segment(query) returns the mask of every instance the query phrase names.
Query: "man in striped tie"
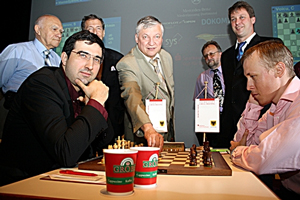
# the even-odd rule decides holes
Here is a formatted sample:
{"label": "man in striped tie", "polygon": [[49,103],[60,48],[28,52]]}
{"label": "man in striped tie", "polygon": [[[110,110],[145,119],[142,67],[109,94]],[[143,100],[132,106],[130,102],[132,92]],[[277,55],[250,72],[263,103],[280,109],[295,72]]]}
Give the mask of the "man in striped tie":
{"label": "man in striped tie", "polygon": [[[146,16],[138,21],[136,28],[135,40],[137,45],[131,49],[131,51],[118,62],[117,67],[119,74],[119,80],[123,91],[121,95],[124,101],[127,111],[124,122],[125,126],[125,138],[130,140],[150,146],[156,146],[162,149],[164,141],[173,141],[175,136],[174,99],[173,61],[171,55],[160,47],[162,47],[164,29],[162,23],[156,18],[152,16]],[[166,99],[166,120],[167,132],[162,132],[155,129],[146,111],[146,99],[156,99]],[[158,84],[157,91],[157,98],[154,90]]]}
{"label": "man in striped tie", "polygon": [[[212,40],[205,43],[202,48],[201,52],[206,63],[209,68],[201,73],[198,77],[196,83],[195,87],[193,100],[197,99],[201,99],[205,98],[205,82],[207,82],[207,98],[219,98],[220,106],[220,114],[222,113],[223,109],[224,96],[225,92],[225,87],[223,77],[221,64],[221,60],[222,50],[220,46],[217,42]],[[206,134],[206,138],[209,142],[210,146],[216,147],[217,143],[216,143],[219,133],[210,134]],[[200,144],[202,144],[203,140],[203,133],[197,132],[196,135]],[[219,118],[221,119],[222,114]]]}
{"label": "man in striped tie", "polygon": [[[9,45],[0,53],[0,92],[4,93],[4,98],[0,99],[0,139],[2,134],[3,126],[8,110],[13,102],[14,96],[25,79],[31,74],[42,67],[49,65],[58,67],[61,59],[52,49],[60,45],[63,29],[61,22],[56,16],[50,15],[42,15],[36,21],[34,27],[35,35],[35,39],[31,41],[13,44]],[[45,55],[44,51],[49,51],[48,56]],[[47,57],[50,62],[46,63]]]}
{"label": "man in striped tie", "polygon": [[[15,93],[23,82],[30,74],[44,66],[59,66],[60,62],[60,57],[52,50],[60,44],[63,32],[63,28],[60,20],[56,16],[50,15],[43,15],[36,20],[34,27],[35,35],[35,39],[32,41],[24,42],[10,45],[4,49],[0,55],[0,78],[1,76],[0,86],[4,94],[12,92]],[[48,52],[47,55],[44,53]]]}

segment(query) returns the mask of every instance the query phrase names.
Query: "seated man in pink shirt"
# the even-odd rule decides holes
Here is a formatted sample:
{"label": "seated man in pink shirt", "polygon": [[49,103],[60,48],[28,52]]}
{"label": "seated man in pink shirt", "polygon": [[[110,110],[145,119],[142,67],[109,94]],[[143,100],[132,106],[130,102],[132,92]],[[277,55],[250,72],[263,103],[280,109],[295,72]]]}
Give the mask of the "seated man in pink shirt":
{"label": "seated man in pink shirt", "polygon": [[[288,48],[281,43],[274,41],[266,41],[255,46],[246,51],[243,57],[243,62],[244,74],[247,79],[247,90],[252,91],[250,96],[238,125],[238,130],[235,135],[234,139],[231,143],[231,158],[233,163],[258,175],[273,174],[279,173],[283,187],[280,192],[284,191],[293,197],[300,197],[300,104],[300,80],[295,74],[293,68],[293,57]],[[272,103],[270,109],[259,119],[260,110],[269,103]]]}

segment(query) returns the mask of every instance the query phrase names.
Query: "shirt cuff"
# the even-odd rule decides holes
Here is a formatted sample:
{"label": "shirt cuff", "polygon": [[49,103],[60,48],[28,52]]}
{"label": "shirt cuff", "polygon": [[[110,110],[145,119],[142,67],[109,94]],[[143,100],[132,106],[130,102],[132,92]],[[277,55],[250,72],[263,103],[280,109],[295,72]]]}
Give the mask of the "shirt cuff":
{"label": "shirt cuff", "polygon": [[246,107],[242,115],[246,119],[248,119],[257,120],[260,114],[260,112],[263,108],[262,106],[247,102]]}
{"label": "shirt cuff", "polygon": [[90,99],[88,103],[86,104],[89,105],[95,108],[102,114],[106,121],[107,121],[108,115],[108,114],[105,108],[97,101],[93,99]]}

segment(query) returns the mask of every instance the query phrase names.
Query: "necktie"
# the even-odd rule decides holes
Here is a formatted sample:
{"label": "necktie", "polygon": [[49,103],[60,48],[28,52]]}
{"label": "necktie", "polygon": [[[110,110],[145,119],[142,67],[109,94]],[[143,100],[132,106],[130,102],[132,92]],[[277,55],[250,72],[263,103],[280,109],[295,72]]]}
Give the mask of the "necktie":
{"label": "necktie", "polygon": [[48,50],[47,50],[43,51],[43,52],[45,56],[45,65],[48,66],[52,66],[49,58],[50,51]]}
{"label": "necktie", "polygon": [[167,89],[166,84],[161,72],[160,71],[158,64],[158,58],[153,59],[155,60],[152,59],[149,61],[152,66],[154,67],[155,71],[159,78],[161,83],[162,83],[162,86],[166,89]]}
{"label": "necktie", "polygon": [[246,43],[246,41],[239,43],[238,46],[238,52],[237,59],[239,62],[241,58],[243,54],[242,46],[243,47]]}
{"label": "necktie", "polygon": [[224,99],[224,96],[221,83],[220,78],[218,74],[218,69],[215,69],[211,71],[215,72],[214,73],[213,81],[214,95],[215,98],[219,98],[219,104],[220,102],[219,106],[222,107]]}

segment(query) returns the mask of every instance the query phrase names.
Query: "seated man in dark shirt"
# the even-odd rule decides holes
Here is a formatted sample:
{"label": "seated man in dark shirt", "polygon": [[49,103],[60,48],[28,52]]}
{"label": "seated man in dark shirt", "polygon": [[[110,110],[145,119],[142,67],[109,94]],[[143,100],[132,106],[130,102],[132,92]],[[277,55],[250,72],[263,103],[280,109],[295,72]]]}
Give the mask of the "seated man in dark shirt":
{"label": "seated man in dark shirt", "polygon": [[19,89],[8,115],[5,124],[3,137],[0,149],[0,185],[6,184],[55,169],[62,167],[74,167],[78,161],[84,160],[95,156],[97,151],[101,151],[112,138],[114,134],[112,128],[107,120],[108,113],[103,106],[108,97],[109,88],[100,81],[95,79],[103,59],[104,51],[104,44],[96,35],[86,30],[76,33],[66,40],[61,56],[61,63],[59,68],[49,67],[45,67],[32,74],[22,85]]}

